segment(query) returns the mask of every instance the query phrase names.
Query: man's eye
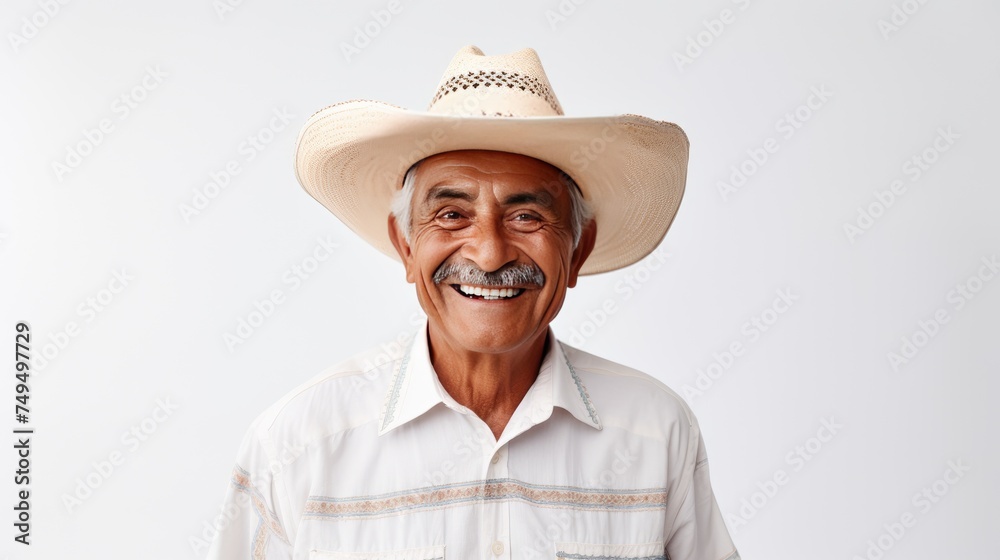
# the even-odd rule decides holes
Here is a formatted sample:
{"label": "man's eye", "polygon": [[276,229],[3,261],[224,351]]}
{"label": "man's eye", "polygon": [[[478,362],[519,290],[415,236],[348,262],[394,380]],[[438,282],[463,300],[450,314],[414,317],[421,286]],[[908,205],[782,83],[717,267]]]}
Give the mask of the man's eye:
{"label": "man's eye", "polygon": [[442,214],[440,216],[441,219],[450,220],[456,220],[461,218],[461,216],[458,212],[454,211],[450,211]]}
{"label": "man's eye", "polygon": [[533,232],[541,228],[543,224],[542,218],[533,213],[526,212],[514,214],[509,224],[513,231],[523,232],[524,233]]}

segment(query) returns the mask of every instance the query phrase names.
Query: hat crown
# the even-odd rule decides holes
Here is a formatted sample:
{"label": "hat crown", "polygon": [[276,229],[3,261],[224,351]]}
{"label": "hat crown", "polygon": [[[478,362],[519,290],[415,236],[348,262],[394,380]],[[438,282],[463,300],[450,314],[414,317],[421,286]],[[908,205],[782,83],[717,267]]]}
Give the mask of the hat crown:
{"label": "hat crown", "polygon": [[452,58],[427,109],[430,113],[466,116],[507,117],[528,117],[563,116],[563,111],[552,89],[536,51],[531,48],[525,48],[508,54],[487,56],[478,47],[470,45],[463,48]]}

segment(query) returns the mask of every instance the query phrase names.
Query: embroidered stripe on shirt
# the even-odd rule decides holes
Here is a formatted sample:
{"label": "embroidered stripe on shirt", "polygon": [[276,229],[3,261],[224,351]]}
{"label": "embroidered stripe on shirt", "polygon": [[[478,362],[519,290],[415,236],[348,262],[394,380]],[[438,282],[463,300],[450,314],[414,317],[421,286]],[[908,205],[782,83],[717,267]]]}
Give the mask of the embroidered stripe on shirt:
{"label": "embroidered stripe on shirt", "polygon": [[566,486],[550,486],[530,484],[515,479],[503,478],[483,481],[440,485],[378,495],[340,498],[317,496],[311,496],[305,504],[304,517],[344,519],[397,515],[419,510],[462,505],[479,501],[521,501],[544,507],[598,510],[640,511],[665,508],[667,496],[665,488],[629,490],[605,490]]}
{"label": "embroidered stripe on shirt", "polygon": [[253,541],[252,556],[255,560],[264,558],[264,554],[269,534],[273,534],[284,543],[290,544],[280,523],[274,513],[268,509],[262,495],[253,484],[249,472],[236,465],[234,469],[231,481],[236,490],[247,494],[250,499],[259,518]]}

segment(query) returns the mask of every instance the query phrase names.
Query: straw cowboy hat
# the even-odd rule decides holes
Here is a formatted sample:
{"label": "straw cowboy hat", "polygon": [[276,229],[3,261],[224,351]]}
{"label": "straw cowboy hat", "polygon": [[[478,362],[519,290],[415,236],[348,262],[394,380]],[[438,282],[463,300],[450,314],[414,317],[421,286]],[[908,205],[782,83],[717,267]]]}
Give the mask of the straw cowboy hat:
{"label": "straw cowboy hat", "polygon": [[610,271],[632,264],[649,254],[663,239],[679,207],[685,185],[689,145],[686,135],[677,125],[631,114],[608,117],[565,117],[534,49],[527,48],[505,55],[486,56],[479,48],[469,45],[458,52],[448,66],[426,112],[412,111],[379,101],[353,100],[331,105],[311,115],[298,136],[295,158],[295,175],[303,188],[362,238],[393,259],[400,260],[389,239],[386,225],[392,195],[401,188],[406,170],[420,159],[442,152],[471,149],[511,152],[542,160],[562,170],[574,180],[593,209],[597,227],[596,247],[580,271],[581,275]]}

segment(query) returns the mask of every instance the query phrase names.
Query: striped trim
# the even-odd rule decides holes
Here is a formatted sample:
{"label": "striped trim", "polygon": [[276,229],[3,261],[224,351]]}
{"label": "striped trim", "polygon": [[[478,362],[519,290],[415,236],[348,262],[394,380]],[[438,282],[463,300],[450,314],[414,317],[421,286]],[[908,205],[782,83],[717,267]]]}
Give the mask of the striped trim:
{"label": "striped trim", "polygon": [[501,478],[482,481],[458,483],[425,487],[409,490],[369,496],[343,497],[310,496],[305,505],[303,516],[308,518],[331,519],[356,519],[402,515],[415,511],[458,506],[484,501],[514,501],[528,503],[543,507],[586,510],[629,511],[645,511],[665,508],[667,497],[666,488],[627,490],[606,490],[567,486],[554,486],[530,484],[515,479]]}
{"label": "striped trim", "polygon": [[254,534],[252,549],[252,559],[264,559],[269,533],[274,535],[285,544],[290,544],[285,534],[283,527],[274,512],[268,509],[263,496],[253,484],[249,472],[236,465],[234,468],[231,483],[237,491],[244,492],[250,499],[259,518],[258,524]]}
{"label": "striped trim", "polygon": [[251,549],[251,558],[254,560],[266,560],[266,549],[268,538],[268,531],[263,528],[264,523],[263,518],[261,518],[254,533],[253,543]]}
{"label": "striped trim", "polygon": [[394,418],[398,400],[413,346],[420,331],[412,337],[405,354],[402,359],[399,366],[394,372],[391,389],[387,394],[383,414],[383,421],[380,429],[384,431]]}
{"label": "striped trim", "polygon": [[593,406],[588,393],[585,387],[580,379],[565,350],[561,344],[558,344],[560,348],[577,389],[587,409],[591,419],[596,425],[600,426],[602,425],[595,409]]}

